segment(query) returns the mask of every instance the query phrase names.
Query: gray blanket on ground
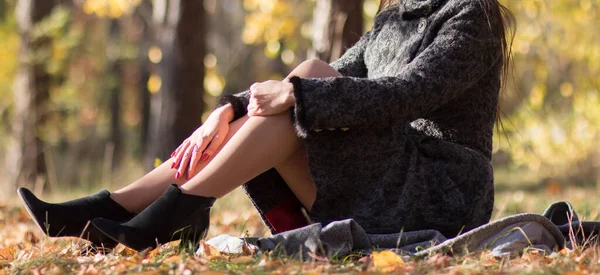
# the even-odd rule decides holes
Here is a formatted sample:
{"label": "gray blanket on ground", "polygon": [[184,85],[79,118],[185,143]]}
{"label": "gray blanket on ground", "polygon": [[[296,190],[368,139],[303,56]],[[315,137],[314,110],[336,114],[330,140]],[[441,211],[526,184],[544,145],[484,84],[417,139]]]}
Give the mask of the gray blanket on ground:
{"label": "gray blanket on ground", "polygon": [[484,250],[490,250],[493,256],[502,256],[522,252],[528,248],[541,250],[549,254],[553,251],[599,241],[595,238],[600,230],[600,222],[584,222],[579,220],[570,203],[562,201],[550,205],[542,215],[526,213],[514,215],[488,223],[456,237],[448,239],[436,230],[426,230],[388,234],[368,234],[361,226],[351,219],[334,222],[324,227],[320,224],[314,224],[268,237],[243,239],[222,234],[206,242],[224,253],[241,253],[243,244],[249,243],[262,251],[278,250],[289,255],[297,255],[305,259],[311,253],[333,257],[341,257],[353,253],[368,253],[374,249],[392,249],[401,254],[416,257],[425,257],[434,253],[459,254]]}

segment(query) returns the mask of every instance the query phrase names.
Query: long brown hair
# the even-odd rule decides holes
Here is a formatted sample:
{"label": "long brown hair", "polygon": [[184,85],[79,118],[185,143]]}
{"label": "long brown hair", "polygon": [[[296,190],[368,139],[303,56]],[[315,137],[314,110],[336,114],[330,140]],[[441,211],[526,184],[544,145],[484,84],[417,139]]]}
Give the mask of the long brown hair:
{"label": "long brown hair", "polygon": [[[513,68],[512,64],[513,58],[512,47],[516,29],[516,19],[509,9],[504,6],[496,0],[478,0],[483,9],[486,11],[488,23],[491,23],[491,20],[497,20],[500,27],[496,34],[501,42],[501,58],[502,62],[501,77],[501,83],[500,96],[506,92],[508,80],[512,76]],[[377,14],[378,14],[386,8],[402,0],[381,0]],[[501,119],[502,113],[499,102],[497,107],[496,122],[497,130],[499,131],[504,129]],[[488,11],[492,11],[492,14],[487,13]]]}

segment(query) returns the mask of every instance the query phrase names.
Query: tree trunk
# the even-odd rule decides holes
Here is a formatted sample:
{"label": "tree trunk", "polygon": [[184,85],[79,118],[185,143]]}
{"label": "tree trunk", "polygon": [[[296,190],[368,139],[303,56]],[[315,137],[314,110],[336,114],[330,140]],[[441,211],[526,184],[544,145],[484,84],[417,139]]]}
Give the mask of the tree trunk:
{"label": "tree trunk", "polygon": [[120,39],[121,29],[119,19],[111,19],[109,25],[108,42],[109,46],[107,55],[108,59],[106,69],[109,76],[108,89],[110,92],[109,104],[110,116],[110,140],[109,140],[113,155],[109,156],[111,161],[111,167],[106,167],[112,169],[118,166],[123,155],[122,149],[122,130],[120,121],[121,121],[121,109],[120,99],[123,86],[122,81],[122,62],[119,49],[121,46]]}
{"label": "tree trunk", "polygon": [[359,40],[363,33],[363,22],[362,9],[364,0],[317,0],[313,18],[313,47],[311,55],[324,61],[329,62],[336,60],[350,47]]}
{"label": "tree trunk", "polygon": [[151,96],[151,120],[148,149],[147,166],[152,166],[156,157],[166,161],[172,151],[201,124],[201,117],[204,109],[203,92],[204,66],[203,62],[205,51],[204,39],[205,29],[205,13],[202,1],[176,0],[158,0],[153,2],[153,16],[156,41],[162,52],[163,57],[158,67],[158,71],[162,84],[158,93]]}
{"label": "tree trunk", "polygon": [[139,145],[139,149],[135,151],[135,155],[142,160],[146,158],[148,148],[150,121],[150,101],[151,95],[147,85],[151,72],[151,68],[152,64],[148,57],[148,51],[151,46],[154,45],[152,23],[146,18],[151,18],[152,12],[152,5],[150,1],[142,1],[135,11],[132,22],[132,24],[128,27],[139,31],[139,34],[132,41],[137,41],[138,53],[136,63],[138,77],[137,90],[138,110],[140,117],[139,135],[138,139]]}
{"label": "tree trunk", "polygon": [[147,85],[150,75],[150,63],[147,56],[149,47],[147,38],[152,36],[146,34],[149,27],[144,27],[144,33],[141,38],[143,42],[140,43],[140,52],[141,50],[139,65],[140,83],[139,87],[140,109],[141,120],[139,141],[141,150],[140,155],[143,159],[147,156],[149,140],[151,107],[150,105],[151,99],[151,95]]}
{"label": "tree trunk", "polygon": [[41,50],[50,46],[49,38],[32,38],[32,30],[41,20],[50,15],[53,8],[57,5],[57,1],[47,0],[17,0],[16,16],[21,39],[19,55],[19,62],[14,84],[15,118],[12,129],[12,141],[8,151],[7,164],[10,173],[7,188],[11,195],[17,186],[26,186],[31,187],[37,182],[43,182],[46,171],[44,155],[44,145],[39,136],[38,127],[44,120],[46,104],[49,95],[50,77],[43,63],[35,60],[32,56]]}

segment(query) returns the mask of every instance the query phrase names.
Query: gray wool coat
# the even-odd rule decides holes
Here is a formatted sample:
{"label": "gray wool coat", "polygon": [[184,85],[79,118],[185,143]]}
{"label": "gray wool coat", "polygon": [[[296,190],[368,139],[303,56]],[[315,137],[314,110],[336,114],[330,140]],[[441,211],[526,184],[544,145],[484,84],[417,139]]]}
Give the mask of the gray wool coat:
{"label": "gray wool coat", "polygon": [[[303,138],[308,153],[310,171],[317,187],[317,198],[309,215],[312,220],[324,224],[352,217],[369,233],[391,233],[427,229],[435,229],[450,237],[488,222],[492,212],[494,193],[491,159],[493,127],[501,82],[502,52],[497,7],[488,7],[475,0],[403,0],[376,16],[373,28],[339,59],[330,64],[344,76],[328,78],[292,78],[296,100],[292,119],[299,136]],[[272,232],[284,231],[277,221],[289,219],[300,206],[289,201],[295,198],[275,170],[270,170],[245,184],[244,188]],[[237,119],[246,113],[249,93],[245,92],[222,97],[221,104],[232,103]]]}

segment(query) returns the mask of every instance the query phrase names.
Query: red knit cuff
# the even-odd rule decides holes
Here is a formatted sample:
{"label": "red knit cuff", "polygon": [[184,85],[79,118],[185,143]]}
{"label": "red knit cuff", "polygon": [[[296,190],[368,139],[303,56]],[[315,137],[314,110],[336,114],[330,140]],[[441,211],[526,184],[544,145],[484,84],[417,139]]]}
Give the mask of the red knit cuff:
{"label": "red knit cuff", "polygon": [[303,227],[309,224],[307,220],[304,216],[301,211],[302,206],[296,198],[291,199],[282,200],[274,207],[265,213],[264,215],[268,222],[269,222],[276,233],[280,233],[298,228]]}

